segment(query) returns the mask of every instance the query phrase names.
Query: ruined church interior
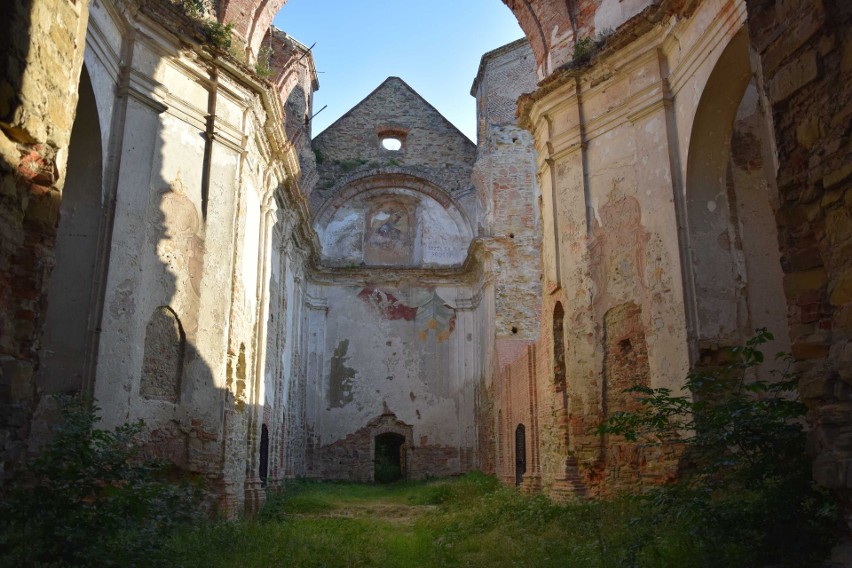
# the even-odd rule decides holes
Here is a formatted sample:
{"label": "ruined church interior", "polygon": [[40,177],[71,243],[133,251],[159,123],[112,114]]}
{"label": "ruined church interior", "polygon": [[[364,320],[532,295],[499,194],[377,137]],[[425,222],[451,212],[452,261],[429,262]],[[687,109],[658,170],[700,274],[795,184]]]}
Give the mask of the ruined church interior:
{"label": "ruined church interior", "polygon": [[483,54],[469,93],[476,100],[476,141],[464,135],[401,77],[391,76],[322,132],[312,132],[313,98],[320,82],[310,48],[270,23],[287,0],[13,0],[0,8],[0,66],[0,484],[10,481],[47,438],[57,413],[55,395],[83,395],[95,400],[106,428],[143,419],[143,441],[152,455],[204,479],[212,506],[227,517],[260,510],[268,490],[294,478],[367,482],[447,477],[480,470],[522,490],[562,500],[603,497],[670,482],[679,475],[677,447],[641,446],[598,432],[596,425],[635,404],[625,390],[633,385],[678,390],[690,369],[724,363],[725,349],[743,343],[760,327],[774,332],[766,352],[790,352],[797,359],[815,481],[832,492],[847,522],[852,516],[852,7],[842,0],[495,0],[493,10],[512,10],[526,37]]}

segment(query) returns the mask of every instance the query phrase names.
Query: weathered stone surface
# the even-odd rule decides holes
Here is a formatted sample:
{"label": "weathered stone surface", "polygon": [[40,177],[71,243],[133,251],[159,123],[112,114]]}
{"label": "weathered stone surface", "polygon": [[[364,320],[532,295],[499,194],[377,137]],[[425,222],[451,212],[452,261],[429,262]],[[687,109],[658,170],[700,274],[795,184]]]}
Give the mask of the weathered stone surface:
{"label": "weathered stone surface", "polygon": [[777,156],[780,206],[777,213],[780,245],[785,259],[785,283],[796,284],[787,288],[787,297],[794,354],[808,360],[801,383],[801,395],[809,407],[815,479],[834,489],[848,519],[852,519],[852,486],[847,474],[850,451],[848,433],[852,414],[852,392],[835,378],[846,372],[849,363],[843,353],[852,333],[849,306],[850,230],[847,196],[850,191],[849,165],[852,161],[847,120],[852,110],[852,68],[849,63],[852,51],[851,12],[849,3],[832,1],[820,2],[789,1],[782,4],[759,0],[747,0],[750,30],[772,106],[774,133]]}

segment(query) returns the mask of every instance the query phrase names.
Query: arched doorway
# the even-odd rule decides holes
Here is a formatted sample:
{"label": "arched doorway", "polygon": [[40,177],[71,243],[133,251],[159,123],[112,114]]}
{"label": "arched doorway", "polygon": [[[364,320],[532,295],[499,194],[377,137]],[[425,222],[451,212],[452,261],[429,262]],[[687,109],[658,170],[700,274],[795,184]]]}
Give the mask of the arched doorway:
{"label": "arched doorway", "polygon": [[374,481],[378,483],[391,483],[405,478],[406,472],[406,440],[403,435],[391,432],[386,432],[375,437],[374,464]]}
{"label": "arched doorway", "polygon": [[744,28],[733,38],[720,57],[708,79],[697,108],[690,138],[686,182],[686,205],[691,301],[690,312],[694,337],[692,349],[698,363],[717,364],[719,348],[742,343],[759,327],[768,327],[776,336],[775,344],[768,346],[766,351],[772,353],[789,349],[783,280],[773,206],[775,199],[774,174],[764,157],[769,155],[768,124],[759,99],[750,64],[747,33]]}
{"label": "arched doorway", "polygon": [[51,273],[48,291],[48,308],[41,345],[38,384],[46,393],[74,393],[86,389],[94,366],[93,355],[97,324],[94,314],[99,290],[96,285],[99,253],[99,234],[103,208],[101,132],[94,92],[86,66],[81,71],[78,106],[70,140],[67,172],[60,209],[60,221],[56,238],[56,263]]}
{"label": "arched doorway", "polygon": [[518,487],[523,483],[523,477],[526,472],[526,448],[525,427],[523,424],[519,424],[516,428],[515,433],[515,482]]}

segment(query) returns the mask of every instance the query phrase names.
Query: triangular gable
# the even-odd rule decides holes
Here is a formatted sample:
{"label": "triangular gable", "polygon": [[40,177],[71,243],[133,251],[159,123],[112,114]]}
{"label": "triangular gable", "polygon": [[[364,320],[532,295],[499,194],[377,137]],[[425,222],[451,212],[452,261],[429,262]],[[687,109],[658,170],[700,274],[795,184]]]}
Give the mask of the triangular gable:
{"label": "triangular gable", "polygon": [[464,138],[470,145],[475,147],[475,143],[472,141],[432,105],[407,83],[399,77],[391,76],[386,79],[365,97],[321,132],[315,136],[314,140],[318,140],[328,135],[354,116],[357,116],[368,103],[393,86],[402,86],[413,97],[406,100],[415,101],[429,112],[441,120],[444,125],[449,127],[452,132],[460,137]]}

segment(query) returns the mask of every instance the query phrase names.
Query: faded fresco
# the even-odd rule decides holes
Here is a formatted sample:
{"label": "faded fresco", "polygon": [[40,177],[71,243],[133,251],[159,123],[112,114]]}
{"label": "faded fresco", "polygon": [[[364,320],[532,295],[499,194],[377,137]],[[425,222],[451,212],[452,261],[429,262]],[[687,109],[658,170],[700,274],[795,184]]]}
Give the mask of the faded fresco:
{"label": "faded fresco", "polygon": [[382,265],[408,265],[413,262],[414,240],[416,231],[415,216],[407,205],[397,200],[389,201],[376,201],[371,205],[366,214],[364,241],[364,260],[367,264]]}

